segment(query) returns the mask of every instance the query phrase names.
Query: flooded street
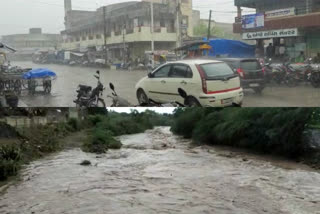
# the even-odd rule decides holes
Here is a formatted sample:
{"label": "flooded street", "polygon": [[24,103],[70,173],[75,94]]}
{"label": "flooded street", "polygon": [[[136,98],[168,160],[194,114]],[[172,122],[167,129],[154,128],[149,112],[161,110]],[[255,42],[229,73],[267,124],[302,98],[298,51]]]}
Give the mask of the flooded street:
{"label": "flooded street", "polygon": [[[55,65],[51,64],[47,65],[37,65],[30,62],[14,62],[13,65],[17,65],[23,67],[40,68],[38,67],[48,68],[56,72],[59,78],[53,83],[52,94],[48,96],[38,93],[34,96],[25,95],[21,97],[22,104],[31,107],[75,107],[73,101],[76,97],[76,89],[79,84],[84,84],[96,87],[97,81],[93,76],[98,68],[77,67],[73,67],[62,65]],[[249,89],[245,91],[244,107],[310,107],[316,107],[320,106],[320,90],[315,88],[308,84],[302,84],[298,87],[294,88],[289,88],[285,86],[276,86],[268,87],[264,90],[262,95],[258,95]],[[147,71],[117,71],[113,70],[99,69],[101,72],[102,82],[106,88],[103,98],[105,99],[107,106],[111,106],[111,100],[107,98],[107,95],[111,93],[109,87],[109,83],[113,82],[119,95],[128,100],[135,106],[137,103],[135,85],[141,78],[147,75]]]}
{"label": "flooded street", "polygon": [[[211,147],[190,147],[190,141],[172,135],[168,128],[159,127],[142,134],[120,137],[124,147],[118,151],[110,151],[104,155],[85,154],[79,149],[71,149],[32,163],[22,172],[22,181],[10,186],[1,196],[0,203],[0,213],[48,213],[52,214],[73,213],[121,214],[126,213],[191,213],[252,214],[263,213],[286,214],[320,214],[320,174],[306,169],[294,163],[290,170],[275,165],[264,160],[251,158],[247,160],[240,156],[226,155]],[[86,167],[78,165],[82,160],[91,160],[92,166]]]}

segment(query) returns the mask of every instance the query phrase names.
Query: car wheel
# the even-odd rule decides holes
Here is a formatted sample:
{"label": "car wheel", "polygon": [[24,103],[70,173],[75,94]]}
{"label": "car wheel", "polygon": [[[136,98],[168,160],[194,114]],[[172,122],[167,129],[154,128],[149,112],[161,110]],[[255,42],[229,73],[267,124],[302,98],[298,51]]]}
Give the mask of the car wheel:
{"label": "car wheel", "polygon": [[188,97],[190,98],[187,98],[185,105],[188,107],[201,107],[201,105],[197,99],[193,97]]}
{"label": "car wheel", "polygon": [[298,83],[294,77],[292,76],[287,76],[285,80],[286,85],[289,87],[295,87],[299,84]]}
{"label": "car wheel", "polygon": [[139,89],[137,92],[137,97],[139,104],[139,105],[148,104],[149,104],[149,99],[143,89]]}
{"label": "car wheel", "polygon": [[311,76],[311,80],[310,80],[313,87],[315,88],[319,88],[320,86],[320,73],[316,73],[318,74],[314,74]]}

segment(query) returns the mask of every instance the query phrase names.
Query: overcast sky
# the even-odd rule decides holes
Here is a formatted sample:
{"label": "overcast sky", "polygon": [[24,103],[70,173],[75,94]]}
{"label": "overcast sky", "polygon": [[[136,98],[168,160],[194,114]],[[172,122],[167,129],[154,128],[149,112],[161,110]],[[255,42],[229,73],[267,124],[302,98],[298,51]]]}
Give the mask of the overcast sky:
{"label": "overcast sky", "polygon": [[[27,33],[29,28],[35,27],[39,27],[43,28],[43,32],[50,33],[58,33],[64,29],[64,0],[1,0],[0,35],[5,35],[19,33]],[[202,18],[207,18],[209,15],[209,9],[214,10],[213,19],[220,22],[227,22],[232,23],[234,20],[236,8],[234,6],[234,0],[193,0],[193,5],[194,9],[201,10]],[[84,10],[94,10],[103,5],[129,1],[127,0],[73,0],[73,9]]]}

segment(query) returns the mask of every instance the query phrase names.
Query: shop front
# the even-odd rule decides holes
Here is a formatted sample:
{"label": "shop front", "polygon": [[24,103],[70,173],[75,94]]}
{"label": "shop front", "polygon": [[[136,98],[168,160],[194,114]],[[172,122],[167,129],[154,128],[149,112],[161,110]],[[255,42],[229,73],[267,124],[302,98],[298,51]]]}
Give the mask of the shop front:
{"label": "shop front", "polygon": [[[288,29],[270,30],[265,31],[247,32],[242,34],[243,40],[256,40],[257,48],[260,49],[260,52],[263,52],[265,56],[277,58],[283,57],[284,55],[290,58],[295,58],[301,54],[301,52],[307,53],[307,38],[304,31],[300,29],[296,28],[286,28]],[[270,53],[267,53],[267,48],[271,43],[272,47],[272,56],[270,56]]]}

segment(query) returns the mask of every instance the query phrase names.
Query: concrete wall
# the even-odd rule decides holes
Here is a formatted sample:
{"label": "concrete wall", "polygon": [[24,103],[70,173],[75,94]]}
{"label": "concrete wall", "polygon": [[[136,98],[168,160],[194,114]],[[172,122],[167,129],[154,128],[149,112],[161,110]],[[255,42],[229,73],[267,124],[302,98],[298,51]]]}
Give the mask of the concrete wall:
{"label": "concrete wall", "polygon": [[17,117],[11,116],[13,117],[9,117],[1,118],[0,121],[3,122],[4,122],[13,127],[18,128],[28,128],[39,125],[45,125],[48,123],[48,119],[45,117],[35,117],[31,118],[25,117]]}

